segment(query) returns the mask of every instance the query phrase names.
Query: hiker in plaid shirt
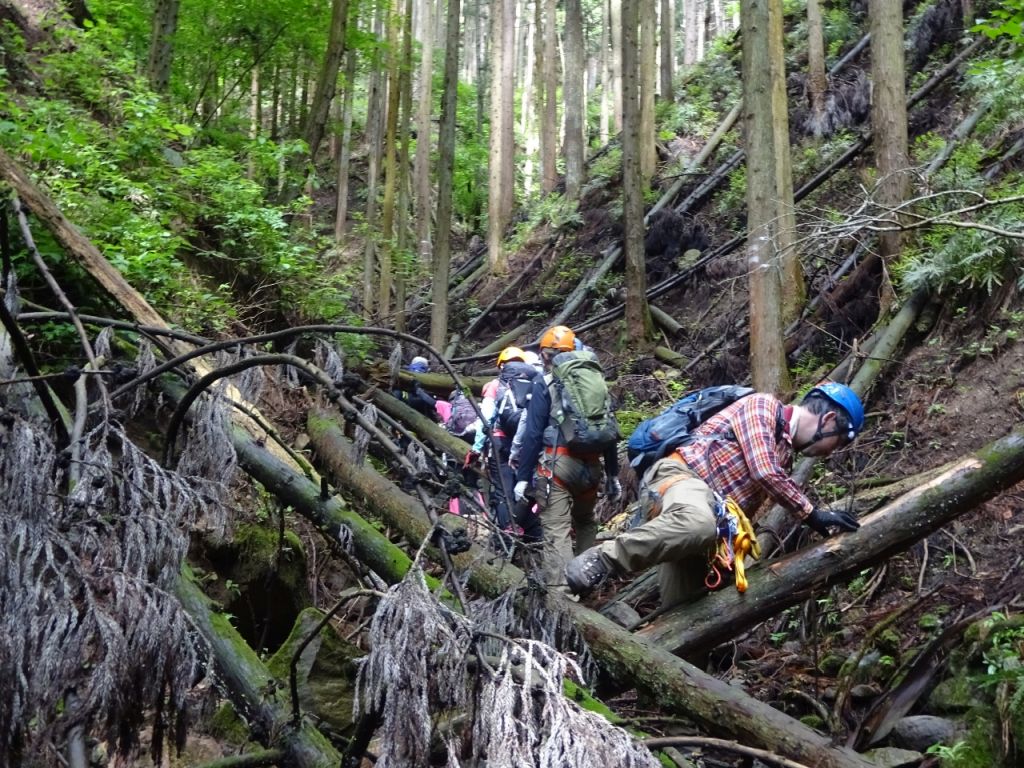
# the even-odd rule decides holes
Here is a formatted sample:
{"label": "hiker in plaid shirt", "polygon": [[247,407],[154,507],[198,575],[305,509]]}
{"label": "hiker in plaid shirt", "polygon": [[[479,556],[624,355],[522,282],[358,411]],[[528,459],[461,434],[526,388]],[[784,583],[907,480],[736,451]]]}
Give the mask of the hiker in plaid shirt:
{"label": "hiker in plaid shirt", "polygon": [[686,601],[701,593],[720,536],[715,507],[728,496],[751,517],[768,498],[793,512],[800,520],[825,537],[833,526],[847,532],[860,526],[848,513],[817,509],[789,476],[795,451],[807,456],[823,457],[850,443],[864,425],[864,411],[858,396],[844,385],[828,381],[811,390],[797,406],[786,406],[772,394],[756,393],[732,403],[696,429],[685,444],[647,470],[642,483],[660,497],[660,514],[640,526],[577,556],[565,569],[570,590],[586,594],[613,573],[636,572],[659,563],[662,607]]}

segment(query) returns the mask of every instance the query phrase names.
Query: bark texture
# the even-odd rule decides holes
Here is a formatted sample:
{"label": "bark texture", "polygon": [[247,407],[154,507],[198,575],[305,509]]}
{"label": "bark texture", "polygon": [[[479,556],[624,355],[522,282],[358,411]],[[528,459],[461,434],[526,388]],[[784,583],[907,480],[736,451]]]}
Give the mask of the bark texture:
{"label": "bark texture", "polygon": [[586,110],[584,95],[584,45],[581,0],[565,0],[565,59],[566,63],[563,88],[565,107],[565,136],[563,146],[565,161],[565,196],[570,199],[577,199],[584,180],[584,117]]}
{"label": "bark texture", "polygon": [[451,261],[450,246],[452,211],[452,181],[455,151],[455,122],[457,98],[460,0],[448,0],[445,41],[444,75],[438,143],[439,154],[437,170],[437,209],[433,264],[433,283],[431,315],[431,343],[436,348],[442,348],[447,337],[449,292],[448,275]]}
{"label": "bark texture", "polygon": [[[878,194],[883,205],[895,207],[905,200],[909,191],[909,175],[907,108],[905,92],[905,66],[902,3],[898,0],[870,0],[869,5],[871,44],[872,91],[871,119],[874,136],[875,157],[879,180]],[[881,255],[887,262],[899,255],[901,236],[894,231],[880,234]]]}
{"label": "bark texture", "polygon": [[650,325],[646,296],[646,273],[644,241],[643,182],[641,132],[643,128],[640,100],[640,60],[638,44],[638,4],[654,0],[622,0],[622,92],[623,114],[622,147],[626,280],[626,326],[633,339],[642,340],[647,338]]}
{"label": "bark texture", "polygon": [[760,391],[785,392],[790,385],[783,344],[783,304],[778,187],[779,164],[777,135],[786,125],[783,93],[781,105],[775,97],[776,81],[784,88],[781,55],[781,0],[743,0],[741,5],[743,58],[742,67],[746,132],[748,233],[746,258],[749,278],[750,356],[754,387]]}
{"label": "bark texture", "polygon": [[310,157],[315,158],[326,127],[331,104],[334,98],[341,62],[344,54],[348,13],[348,0],[332,0],[332,13],[327,48],[308,115],[304,133]]}
{"label": "bark texture", "polygon": [[150,84],[154,91],[161,93],[166,90],[169,82],[173,58],[173,39],[177,29],[180,0],[158,0],[154,6],[150,44],[147,65],[147,73]]}

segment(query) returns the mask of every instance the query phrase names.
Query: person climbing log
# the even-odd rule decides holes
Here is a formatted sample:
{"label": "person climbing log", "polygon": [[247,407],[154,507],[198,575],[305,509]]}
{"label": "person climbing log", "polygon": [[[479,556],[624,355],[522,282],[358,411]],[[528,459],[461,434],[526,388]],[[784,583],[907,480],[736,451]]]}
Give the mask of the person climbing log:
{"label": "person climbing log", "polygon": [[[718,561],[720,542],[728,556],[735,551],[736,544],[752,534],[744,511],[752,515],[768,497],[790,510],[815,532],[827,537],[834,528],[850,532],[860,527],[855,518],[847,512],[817,508],[789,476],[795,451],[808,456],[823,457],[852,442],[864,426],[864,411],[860,399],[848,386],[828,381],[810,390],[798,406],[786,406],[772,394],[755,393],[736,401],[700,425],[684,444],[649,468],[642,481],[641,496],[654,495],[650,518],[645,523],[577,556],[566,567],[565,577],[571,591],[582,595],[594,589],[612,574],[638,571],[658,564],[662,607],[667,607],[687,601],[716,585],[719,564],[731,567],[732,563]],[[747,539],[756,555],[756,539]]]}

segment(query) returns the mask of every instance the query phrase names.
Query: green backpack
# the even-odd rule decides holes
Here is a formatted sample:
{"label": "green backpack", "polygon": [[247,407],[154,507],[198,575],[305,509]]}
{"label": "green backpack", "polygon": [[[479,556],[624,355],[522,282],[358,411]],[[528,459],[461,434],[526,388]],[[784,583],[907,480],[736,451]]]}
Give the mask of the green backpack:
{"label": "green backpack", "polygon": [[612,407],[611,399],[602,369],[595,354],[589,351],[570,351],[558,354],[552,361],[552,378],[550,387],[552,424],[557,428],[557,444],[577,453],[598,453],[615,444],[620,438],[619,430]]}

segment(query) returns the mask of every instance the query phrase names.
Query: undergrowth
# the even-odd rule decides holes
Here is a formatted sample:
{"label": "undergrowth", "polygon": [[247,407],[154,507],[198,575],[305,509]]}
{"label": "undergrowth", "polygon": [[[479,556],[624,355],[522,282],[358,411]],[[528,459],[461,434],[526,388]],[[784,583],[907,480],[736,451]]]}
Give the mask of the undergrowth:
{"label": "undergrowth", "polygon": [[[188,259],[224,268],[261,287],[262,309],[293,319],[344,320],[351,278],[324,273],[319,256],[327,244],[314,234],[298,232],[288,221],[309,207],[307,197],[285,206],[267,203],[264,183],[277,177],[284,160],[305,148],[301,142],[245,141],[237,152],[213,145],[189,146],[196,134],[192,126],[174,121],[164,105],[135,73],[133,60],[119,47],[119,31],[102,24],[87,32],[60,32],[54,51],[39,62],[43,85],[40,93],[14,94],[3,76],[0,98],[0,145],[35,170],[35,178],[65,214],[151,303],[182,325],[212,331],[222,329],[236,317],[230,284],[197,278],[186,266]],[[10,27],[3,31],[3,48],[16,51],[21,44]],[[16,259],[16,268],[27,276],[34,269]]]}

